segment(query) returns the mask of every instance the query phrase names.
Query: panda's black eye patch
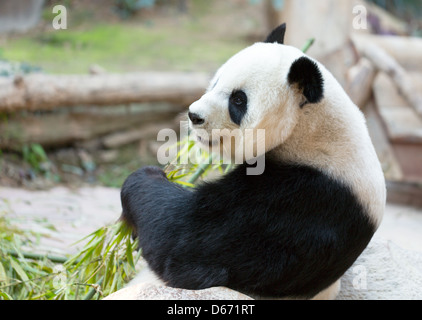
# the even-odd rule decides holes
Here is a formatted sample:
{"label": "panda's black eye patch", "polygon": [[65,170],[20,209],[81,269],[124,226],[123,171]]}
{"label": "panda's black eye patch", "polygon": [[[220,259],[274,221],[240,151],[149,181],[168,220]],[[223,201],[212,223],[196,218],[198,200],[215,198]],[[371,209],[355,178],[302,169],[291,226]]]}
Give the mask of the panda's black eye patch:
{"label": "panda's black eye patch", "polygon": [[241,90],[236,90],[234,91],[233,91],[229,99],[229,111],[230,117],[233,122],[239,126],[241,122],[247,111],[247,104],[248,100],[247,96],[245,92]]}

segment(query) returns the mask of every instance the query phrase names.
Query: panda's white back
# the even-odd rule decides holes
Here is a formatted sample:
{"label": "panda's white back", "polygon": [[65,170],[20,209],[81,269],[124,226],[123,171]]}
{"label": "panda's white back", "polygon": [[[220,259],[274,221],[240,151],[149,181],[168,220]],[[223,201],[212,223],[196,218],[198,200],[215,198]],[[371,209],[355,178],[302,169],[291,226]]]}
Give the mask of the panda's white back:
{"label": "panda's white back", "polygon": [[324,99],[316,105],[305,105],[296,126],[289,138],[273,152],[283,160],[305,164],[318,168],[351,187],[359,198],[367,207],[368,211],[376,225],[380,224],[384,213],[386,198],[385,180],[381,165],[370,137],[364,115],[351,100],[331,73],[322,65],[318,63],[324,78]]}

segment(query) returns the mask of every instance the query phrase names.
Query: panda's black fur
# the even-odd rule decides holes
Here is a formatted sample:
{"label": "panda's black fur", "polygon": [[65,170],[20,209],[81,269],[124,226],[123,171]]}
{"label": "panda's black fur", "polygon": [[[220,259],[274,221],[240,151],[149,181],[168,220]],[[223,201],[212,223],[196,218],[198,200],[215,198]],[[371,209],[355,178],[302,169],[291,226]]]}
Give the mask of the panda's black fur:
{"label": "panda's black fur", "polygon": [[[377,227],[353,190],[321,170],[308,166],[283,163],[271,151],[265,154],[265,172],[261,175],[246,175],[246,164],[240,165],[219,180],[202,184],[193,190],[189,190],[168,181],[163,171],[157,167],[145,167],[131,174],[124,183],[121,191],[122,217],[134,230],[144,257],[151,269],[169,286],[188,289],[201,289],[218,286],[225,286],[253,296],[311,298],[337,281],[354,262],[368,244]],[[304,58],[295,62],[288,77],[289,82],[298,86],[307,100],[304,104],[317,102],[323,98],[323,80],[318,69],[311,60]],[[285,26],[280,26],[266,40],[283,43]],[[246,105],[238,111],[234,105],[231,116],[233,122],[241,122]],[[302,82],[303,73],[312,81]]]}
{"label": "panda's black fur", "polygon": [[248,102],[247,96],[245,92],[241,90],[237,90],[233,91],[229,99],[228,105],[229,113],[231,119],[235,124],[240,125],[241,122],[245,115],[247,111],[247,100]]}
{"label": "panda's black fur", "polygon": [[323,86],[324,82],[321,74],[316,63],[312,61],[306,57],[301,57],[292,64],[291,69],[288,76],[288,80],[290,84],[296,84],[301,91],[303,95],[306,99],[300,106],[302,108],[309,103],[317,103],[321,101],[323,97]]}
{"label": "panda's black fur", "polygon": [[266,157],[266,169],[263,175],[247,176],[244,165],[239,166],[222,179],[211,183],[206,183],[191,191],[169,182],[161,169],[154,167],[147,167],[134,172],[124,183],[121,194],[124,218],[136,231],[143,254],[150,267],[170,286],[188,289],[202,289],[215,286],[226,286],[245,293],[262,296],[310,298],[336,281],[352,264],[369,242],[375,230],[365,211],[350,189],[312,167],[287,165],[271,160],[269,153]]}
{"label": "panda's black fur", "polygon": [[266,39],[265,42],[268,43],[274,43],[284,44],[284,40],[286,31],[286,25],[287,24],[283,23],[272,31]]}

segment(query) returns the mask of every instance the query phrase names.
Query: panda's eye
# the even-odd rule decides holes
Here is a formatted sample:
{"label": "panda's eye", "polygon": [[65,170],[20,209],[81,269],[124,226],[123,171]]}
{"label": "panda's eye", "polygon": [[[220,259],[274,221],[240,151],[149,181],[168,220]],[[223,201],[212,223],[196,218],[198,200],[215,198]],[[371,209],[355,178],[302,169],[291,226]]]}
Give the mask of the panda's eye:
{"label": "panda's eye", "polygon": [[235,91],[231,96],[230,98],[231,102],[237,106],[241,106],[245,104],[246,104],[247,100],[246,94],[242,91]]}
{"label": "panda's eye", "polygon": [[233,102],[238,106],[241,106],[244,102],[244,100],[240,97],[235,97]]}
{"label": "panda's eye", "polygon": [[229,111],[231,119],[235,124],[240,125],[241,122],[247,111],[247,100],[248,102],[247,96],[245,92],[241,90],[237,90],[233,91],[229,99]]}

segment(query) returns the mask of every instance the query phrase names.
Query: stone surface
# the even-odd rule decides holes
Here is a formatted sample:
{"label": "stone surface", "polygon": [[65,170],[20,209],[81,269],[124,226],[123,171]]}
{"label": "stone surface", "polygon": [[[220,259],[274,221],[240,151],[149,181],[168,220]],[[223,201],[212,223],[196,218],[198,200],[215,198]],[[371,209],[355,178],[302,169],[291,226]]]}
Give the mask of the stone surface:
{"label": "stone surface", "polygon": [[108,296],[103,300],[252,300],[252,298],[230,289],[223,287],[217,287],[201,290],[187,290],[169,287],[161,285],[146,283],[141,283],[120,290]]}
{"label": "stone surface", "polygon": [[[355,263],[345,274],[341,280],[341,289],[336,300],[422,300],[422,253],[404,249],[398,246],[392,242],[376,236]],[[145,274],[142,280],[147,282],[137,283],[121,290],[107,297],[106,300],[247,300],[252,298],[224,287],[219,287],[196,291],[179,289],[164,286],[152,278],[150,284]]]}
{"label": "stone surface", "polygon": [[353,266],[346,272],[341,281],[341,289],[337,299],[342,300],[417,300],[422,299],[422,252],[407,250],[402,248],[391,241],[386,240],[377,235],[373,239],[363,253],[357,260]]}
{"label": "stone surface", "polygon": [[383,220],[376,234],[377,236],[393,242],[405,249],[422,252],[422,208],[391,204],[387,204]]}

